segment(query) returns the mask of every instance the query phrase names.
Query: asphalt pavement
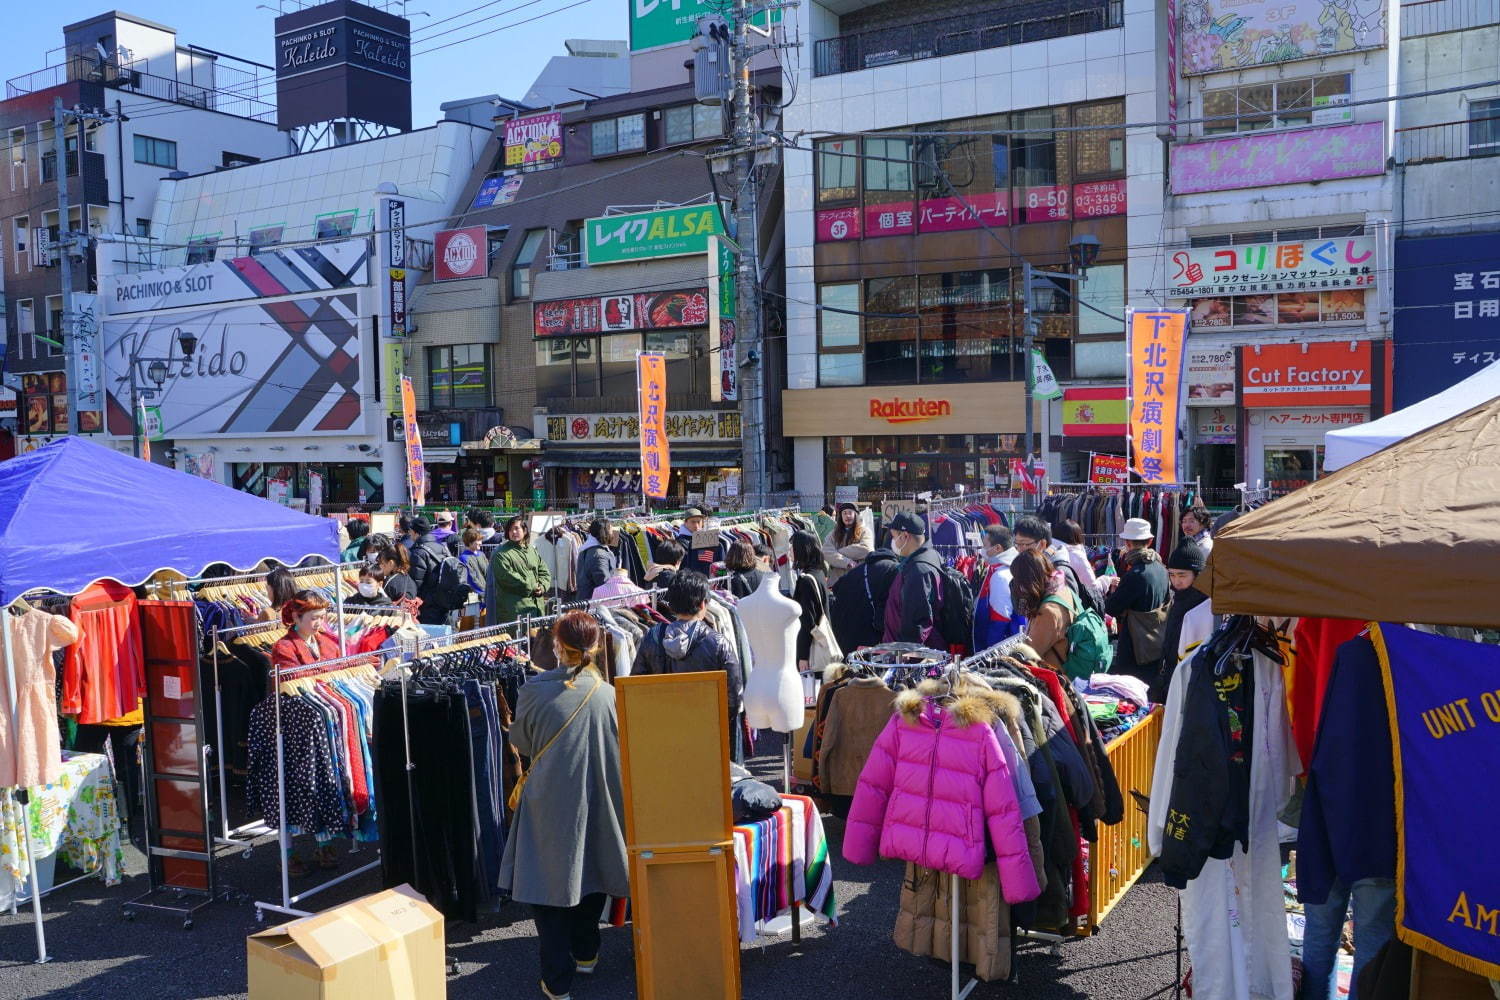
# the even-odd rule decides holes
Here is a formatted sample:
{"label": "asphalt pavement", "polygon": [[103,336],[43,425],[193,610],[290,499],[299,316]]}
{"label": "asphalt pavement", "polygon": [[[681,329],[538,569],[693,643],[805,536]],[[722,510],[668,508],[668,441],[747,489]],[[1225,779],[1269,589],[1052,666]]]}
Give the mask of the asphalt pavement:
{"label": "asphalt pavement", "polygon": [[[92,879],[43,899],[50,962],[37,966],[30,910],[0,915],[0,998],[185,1000],[189,998],[246,998],[245,938],[259,928],[250,901],[219,902],[200,910],[190,931],[174,915],[143,913],[130,922],[122,918],[121,904],[146,892],[143,855],[130,845],[125,882],[108,890]],[[858,868],[841,860],[842,822],[825,814],[841,913],[839,926],[810,928],[796,946],[786,938],[741,950],[743,997],[756,1000],[817,996],[858,997],[947,998],[949,966],[902,952],[890,941],[904,866],[893,861]],[[1103,923],[1100,933],[1060,945],[1023,944],[1017,954],[1015,982],[978,985],[971,998],[1134,1000],[1171,996],[1174,967],[1175,893],[1160,883],[1153,868]],[[448,978],[448,996],[454,1000],[540,997],[534,929],[523,907],[513,903],[478,925],[451,923],[447,928],[449,954],[458,960],[458,973]],[[627,1000],[636,996],[629,927],[607,930],[598,973],[574,988],[575,1000]],[[275,840],[265,840],[248,857],[227,854],[218,865],[221,879],[252,900],[276,901],[280,892]],[[378,868],[317,896],[311,903],[321,909],[381,889]],[[339,858],[345,872],[374,858],[370,849]],[[757,772],[780,774],[777,757],[755,760]],[[320,871],[311,879],[294,881],[293,890],[327,876]]]}

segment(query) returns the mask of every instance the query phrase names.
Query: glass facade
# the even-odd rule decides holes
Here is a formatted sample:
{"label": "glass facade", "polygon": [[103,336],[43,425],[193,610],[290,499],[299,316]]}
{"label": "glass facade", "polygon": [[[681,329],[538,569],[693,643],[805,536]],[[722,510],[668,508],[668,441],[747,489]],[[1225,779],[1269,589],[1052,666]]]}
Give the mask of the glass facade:
{"label": "glass facade", "polygon": [[828,489],[838,485],[851,485],[868,492],[910,493],[928,490],[950,492],[957,483],[976,489],[1008,482],[1010,457],[1022,457],[1023,434],[957,435],[903,435],[835,436],[825,438],[825,483]]}

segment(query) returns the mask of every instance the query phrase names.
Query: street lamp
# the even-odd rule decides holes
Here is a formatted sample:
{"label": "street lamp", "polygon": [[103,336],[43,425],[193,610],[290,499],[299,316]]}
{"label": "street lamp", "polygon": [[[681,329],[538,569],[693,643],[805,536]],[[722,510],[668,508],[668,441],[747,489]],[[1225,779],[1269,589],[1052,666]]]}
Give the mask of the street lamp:
{"label": "street lamp", "polygon": [[[131,395],[130,403],[133,432],[133,455],[141,458],[143,429],[140,418],[142,400],[159,396],[170,372],[170,366],[177,360],[175,354],[179,348],[183,359],[191,359],[196,349],[199,337],[186,331],[178,330],[169,348],[168,357],[144,357],[139,354],[139,348],[144,345],[144,338],[137,342],[137,351],[131,355],[128,363]],[[155,389],[140,388],[138,382],[139,365],[146,364],[145,376],[155,385]]]}
{"label": "street lamp", "polygon": [[1035,312],[1056,312],[1057,297],[1062,282],[1085,282],[1087,268],[1095,261],[1100,250],[1100,239],[1090,234],[1080,234],[1069,243],[1069,259],[1078,273],[1037,269],[1028,261],[1023,264],[1023,301],[1024,319],[1023,342],[1023,362],[1025,366],[1024,398],[1025,412],[1025,445],[1028,465],[1031,459],[1034,436],[1033,400],[1035,388],[1035,371],[1033,354],[1038,324]]}

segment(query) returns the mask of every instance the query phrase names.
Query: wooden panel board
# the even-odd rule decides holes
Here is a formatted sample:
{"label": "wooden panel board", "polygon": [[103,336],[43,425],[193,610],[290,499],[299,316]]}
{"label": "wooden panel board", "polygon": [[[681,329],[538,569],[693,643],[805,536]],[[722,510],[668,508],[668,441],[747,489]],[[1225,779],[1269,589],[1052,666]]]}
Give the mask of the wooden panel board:
{"label": "wooden panel board", "polygon": [[733,820],[729,793],[728,752],[727,674],[719,671],[620,678],[615,684],[620,730],[627,845],[633,849],[713,845],[730,839]]}
{"label": "wooden panel board", "polygon": [[632,850],[630,860],[638,996],[643,1000],[739,1000],[740,978],[732,843],[727,841],[698,851],[665,853]]}

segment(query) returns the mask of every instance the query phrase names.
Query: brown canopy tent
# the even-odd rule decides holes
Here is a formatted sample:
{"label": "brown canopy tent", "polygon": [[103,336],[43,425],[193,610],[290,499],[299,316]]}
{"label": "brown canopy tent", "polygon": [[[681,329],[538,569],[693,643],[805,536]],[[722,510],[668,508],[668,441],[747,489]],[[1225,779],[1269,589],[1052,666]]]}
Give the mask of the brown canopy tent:
{"label": "brown canopy tent", "polygon": [[1500,628],[1500,401],[1499,397],[1389,447],[1233,521],[1215,536],[1211,558],[1196,586],[1210,595],[1215,613],[1330,617]]}

